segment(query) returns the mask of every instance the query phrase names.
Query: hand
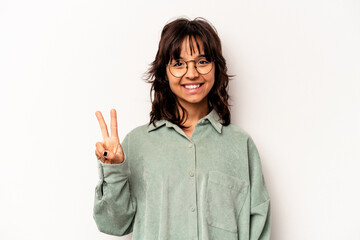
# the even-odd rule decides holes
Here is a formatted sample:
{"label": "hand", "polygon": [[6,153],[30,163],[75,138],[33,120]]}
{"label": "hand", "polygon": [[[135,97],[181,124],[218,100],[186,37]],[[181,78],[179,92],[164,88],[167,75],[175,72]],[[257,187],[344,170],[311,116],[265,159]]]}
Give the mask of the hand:
{"label": "hand", "polygon": [[109,137],[107,126],[102,115],[100,111],[96,111],[95,114],[98,120],[101,130],[103,137],[103,142],[96,142],[96,148],[95,153],[98,159],[104,163],[109,164],[118,164],[124,162],[124,157],[123,150],[120,144],[119,137],[118,139],[117,123],[116,110],[112,108],[110,112],[111,114],[111,120],[110,124],[111,132],[111,136]]}

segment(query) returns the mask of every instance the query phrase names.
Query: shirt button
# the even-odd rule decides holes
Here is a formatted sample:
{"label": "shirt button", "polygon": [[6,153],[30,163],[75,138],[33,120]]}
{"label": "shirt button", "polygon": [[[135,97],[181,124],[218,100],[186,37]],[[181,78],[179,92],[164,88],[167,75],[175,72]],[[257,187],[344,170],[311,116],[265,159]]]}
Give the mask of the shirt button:
{"label": "shirt button", "polygon": [[189,174],[192,178],[194,175],[195,174],[191,171],[189,171]]}
{"label": "shirt button", "polygon": [[191,211],[194,212],[195,210],[195,208],[193,207],[191,207]]}
{"label": "shirt button", "polygon": [[188,145],[189,148],[192,148],[193,146],[192,142],[191,144],[190,142]]}

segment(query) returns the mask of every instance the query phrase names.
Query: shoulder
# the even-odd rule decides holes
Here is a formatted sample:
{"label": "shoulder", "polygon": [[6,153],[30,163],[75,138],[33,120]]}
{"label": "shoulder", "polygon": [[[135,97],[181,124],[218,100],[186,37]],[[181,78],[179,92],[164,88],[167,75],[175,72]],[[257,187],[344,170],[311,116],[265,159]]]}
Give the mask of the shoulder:
{"label": "shoulder", "polygon": [[128,132],[126,136],[129,137],[134,137],[141,136],[147,133],[148,131],[149,124],[147,123],[136,127],[130,131]]}
{"label": "shoulder", "polygon": [[222,132],[223,130],[223,135],[232,138],[241,139],[246,140],[250,138],[252,138],[251,137],[248,131],[244,130],[243,128],[231,123],[232,124],[226,125],[228,126],[223,126]]}
{"label": "shoulder", "polygon": [[142,142],[139,140],[145,140],[147,136],[147,134],[148,124],[144,124],[137,127],[136,127],[127,133],[121,143],[122,146],[126,149],[130,148],[130,144],[131,146],[133,142],[134,143],[138,144]]}
{"label": "shoulder", "polygon": [[251,134],[246,130],[245,130],[237,125],[233,124],[229,124],[228,126],[223,126],[222,134],[221,134],[224,138],[222,139],[226,139],[228,143],[237,146],[241,145],[242,146],[249,149],[256,149],[256,145]]}

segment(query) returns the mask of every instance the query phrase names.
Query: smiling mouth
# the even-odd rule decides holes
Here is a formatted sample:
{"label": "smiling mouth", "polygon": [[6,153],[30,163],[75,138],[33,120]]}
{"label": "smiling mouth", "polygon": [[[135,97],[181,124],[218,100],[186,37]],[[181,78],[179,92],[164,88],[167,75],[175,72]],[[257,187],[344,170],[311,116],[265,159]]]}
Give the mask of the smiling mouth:
{"label": "smiling mouth", "polygon": [[184,88],[189,89],[194,89],[198,88],[204,84],[205,83],[201,83],[201,84],[187,85],[183,85]]}

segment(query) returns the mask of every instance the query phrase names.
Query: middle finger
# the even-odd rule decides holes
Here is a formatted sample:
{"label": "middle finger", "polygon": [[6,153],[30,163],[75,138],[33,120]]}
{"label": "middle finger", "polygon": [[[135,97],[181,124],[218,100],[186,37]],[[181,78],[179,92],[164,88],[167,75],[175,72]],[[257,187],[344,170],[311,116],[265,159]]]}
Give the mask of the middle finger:
{"label": "middle finger", "polygon": [[112,109],[111,112],[111,120],[110,124],[111,132],[111,136],[114,137],[118,138],[117,122],[116,110],[114,109]]}

